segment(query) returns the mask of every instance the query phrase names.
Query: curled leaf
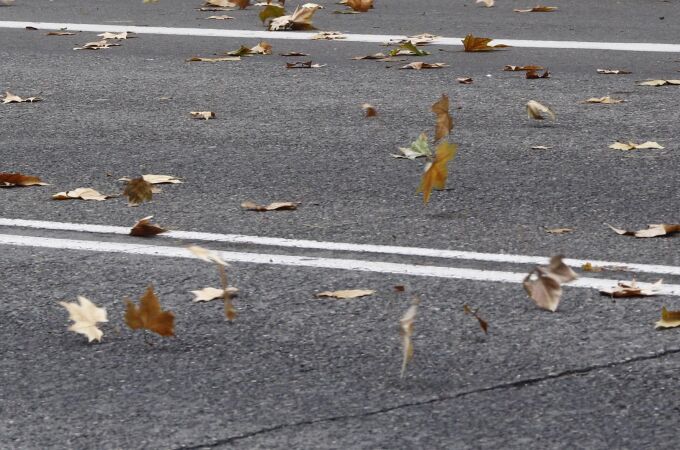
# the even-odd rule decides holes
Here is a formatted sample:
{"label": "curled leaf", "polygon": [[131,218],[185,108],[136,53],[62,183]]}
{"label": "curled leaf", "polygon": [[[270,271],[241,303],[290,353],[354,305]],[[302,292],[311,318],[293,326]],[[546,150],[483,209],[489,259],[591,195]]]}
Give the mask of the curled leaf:
{"label": "curled leaf", "polygon": [[48,183],[44,183],[39,177],[35,176],[25,175],[21,173],[15,172],[17,173],[0,173],[0,187],[13,187],[17,186],[21,187],[36,186],[44,186]]}
{"label": "curled leaf", "polygon": [[215,113],[211,111],[191,111],[190,114],[194,119],[202,119],[206,120],[213,119],[216,117]]}
{"label": "curled leaf", "polygon": [[656,142],[648,141],[640,144],[636,144],[630,141],[626,143],[618,141],[608,146],[609,148],[617,150],[622,150],[624,151],[642,149],[663,149],[665,148]]}
{"label": "curled leaf", "polygon": [[492,51],[510,47],[509,45],[500,44],[492,45],[488,44],[494,39],[483,37],[476,37],[471,34],[469,34],[462,40],[465,52],[475,52]]}
{"label": "curled leaf", "polygon": [[315,295],[319,298],[326,297],[330,297],[340,299],[351,299],[358,298],[371,295],[375,293],[375,290],[355,289],[351,290],[325,291]]}
{"label": "curled leaf", "polygon": [[624,100],[618,99],[613,98],[609,96],[605,96],[603,97],[595,98],[597,97],[589,98],[583,102],[587,103],[611,104],[616,104],[624,102]]}
{"label": "curled leaf", "polygon": [[614,298],[621,298],[640,297],[653,296],[658,294],[658,290],[662,283],[662,279],[660,279],[656,282],[645,287],[641,287],[637,283],[634,279],[631,281],[619,281],[616,287],[608,289],[600,289],[600,294],[609,295]]}
{"label": "curled leaf", "polygon": [[532,298],[538,307],[554,312],[558,307],[562,293],[561,284],[572,281],[578,277],[562,260],[563,256],[552,256],[548,267],[537,266],[527,275],[523,281],[523,286],[530,298]]}
{"label": "curled leaf", "polygon": [[537,120],[543,120],[546,118],[543,116],[549,117],[553,122],[556,118],[555,113],[551,109],[536,101],[530,100],[526,105],[528,117]]}
{"label": "curled leaf", "polygon": [[526,9],[515,9],[512,11],[520,13],[539,12],[550,12],[558,10],[558,7],[548,6],[539,5],[534,7]]}
{"label": "curled leaf", "polygon": [[464,312],[467,315],[471,315],[475,318],[476,318],[480,326],[480,327],[485,334],[488,334],[488,322],[481,318],[481,317],[478,313],[478,309],[472,310],[467,304],[463,304]]}
{"label": "curled leaf", "polygon": [[449,134],[453,127],[453,121],[449,113],[449,98],[446,94],[442,94],[442,98],[433,104],[431,110],[436,115],[435,136],[435,143]]}
{"label": "curled leaf", "polygon": [[111,197],[102,194],[95,190],[91,188],[81,188],[83,187],[70,191],[60,192],[52,196],[52,200],[64,200],[79,199],[86,200],[103,201]]}
{"label": "curled leaf", "polygon": [[448,175],[448,162],[455,157],[457,150],[457,145],[443,140],[437,147],[433,161],[428,164],[422,176],[421,181],[416,193],[423,192],[423,200],[426,205],[429,201],[430,196],[433,189],[439,190],[444,189]]}
{"label": "curled leaf", "polygon": [[414,326],[413,326],[417,311],[417,307],[420,302],[416,299],[401,318],[399,324],[399,329],[402,346],[402,359],[401,378],[403,378],[405,374],[407,366],[413,358],[414,352],[413,344],[411,339],[413,334]]}
{"label": "curled leaf", "polygon": [[610,75],[615,74],[631,74],[632,72],[626,70],[620,69],[598,69],[596,70],[598,74],[608,74]]}
{"label": "curled leaf", "polygon": [[[224,298],[224,289],[220,289],[209,287],[207,287],[200,290],[192,290],[191,292],[194,296],[193,302],[208,302],[220,298]],[[234,287],[228,287],[227,289],[231,295],[236,295],[238,292],[238,288]]]}
{"label": "curled leaf", "polygon": [[188,246],[187,249],[198,258],[206,262],[214,263],[220,266],[229,266],[219,255],[216,251],[209,250],[199,246]]}
{"label": "curled leaf", "polygon": [[246,201],[241,204],[242,208],[247,210],[263,212],[267,211],[284,210],[295,210],[301,202],[274,202],[267,205],[259,205],[251,201]]}
{"label": "curled leaf", "polygon": [[649,80],[643,81],[638,83],[638,85],[643,86],[657,86],[676,85],[680,85],[680,80],[676,79],[672,79],[674,80]]}
{"label": "curled leaf", "polygon": [[157,235],[163,233],[167,231],[167,229],[161,227],[156,224],[150,223],[153,216],[149,216],[139,220],[139,221],[135,223],[131,229],[129,234],[132,236],[141,237],[149,237]]}
{"label": "curled leaf", "polygon": [[376,108],[372,105],[368,103],[363,103],[362,108],[365,114],[365,117],[373,117],[377,116],[377,112]]}
{"label": "curled leaf", "polygon": [[15,103],[27,103],[25,102],[31,103],[41,101],[42,99],[38,97],[34,96],[23,98],[14,94],[13,94],[6,90],[5,95],[2,99],[2,104]]}
{"label": "curled leaf", "polygon": [[411,69],[415,70],[428,69],[437,69],[447,67],[447,65],[443,63],[434,63],[416,62],[412,62],[400,68],[401,69]]}
{"label": "curled leaf", "polygon": [[661,314],[661,320],[655,323],[656,329],[662,329],[680,327],[680,311],[668,311],[664,305]]}
{"label": "curled leaf", "polygon": [[639,238],[649,238],[669,235],[680,232],[680,224],[650,224],[647,229],[635,231],[620,229],[607,224],[607,226],[619,235],[627,235]]}

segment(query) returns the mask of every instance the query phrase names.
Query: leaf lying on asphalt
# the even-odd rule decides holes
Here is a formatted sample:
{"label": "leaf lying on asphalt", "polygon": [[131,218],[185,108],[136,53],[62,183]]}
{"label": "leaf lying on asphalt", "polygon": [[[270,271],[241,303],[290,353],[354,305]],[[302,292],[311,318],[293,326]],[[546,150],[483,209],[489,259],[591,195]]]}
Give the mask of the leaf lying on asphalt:
{"label": "leaf lying on asphalt", "polygon": [[[207,287],[200,290],[194,290],[190,291],[195,297],[192,302],[208,302],[220,298],[224,298],[224,289],[213,288],[211,287]],[[238,288],[234,287],[228,287],[228,291],[232,296],[238,294]]]}
{"label": "leaf lying on asphalt", "polygon": [[375,290],[354,289],[352,290],[324,291],[317,294],[316,295],[317,298],[327,297],[339,299],[351,299],[358,298],[366,296],[370,296],[376,292]]}
{"label": "leaf lying on asphalt", "polygon": [[570,228],[562,227],[564,228],[544,228],[547,233],[554,234],[562,234],[569,233],[574,231],[574,229]]}
{"label": "leaf lying on asphalt", "polygon": [[102,322],[108,322],[107,317],[106,309],[98,307],[88,299],[82,296],[77,296],[78,303],[73,303],[59,302],[69,313],[69,319],[75,322],[67,330],[85,335],[88,339],[88,343],[94,340],[100,341],[103,336],[103,332],[97,327],[97,323]]}
{"label": "leaf lying on asphalt", "polygon": [[438,146],[436,150],[434,159],[426,167],[421,179],[421,181],[416,193],[423,192],[423,200],[426,205],[429,201],[430,196],[433,189],[439,190],[444,189],[448,175],[448,162],[454,158],[456,154],[457,148],[457,144],[452,144],[446,141],[442,141]]}
{"label": "leaf lying on asphalt", "polygon": [[364,56],[357,56],[352,58],[352,60],[384,60],[390,57],[382,53],[375,53],[377,54],[373,54]]}
{"label": "leaf lying on asphalt", "polygon": [[0,0],[0,7],[8,6],[12,6],[14,4],[14,0]]}
{"label": "leaf lying on asphalt", "polygon": [[168,231],[167,229],[163,228],[158,225],[150,222],[153,216],[148,216],[141,219],[135,223],[131,229],[129,234],[132,236],[141,237],[149,237],[157,235]]}
{"label": "leaf lying on asphalt", "polygon": [[373,117],[377,116],[377,112],[376,108],[372,105],[368,103],[363,103],[362,108],[365,114],[365,117]]}
{"label": "leaf lying on asphalt", "polygon": [[317,9],[318,8],[302,7],[298,6],[292,15],[284,15],[272,19],[269,24],[268,28],[270,31],[291,30],[314,30],[315,28],[312,23],[312,18]]}
{"label": "leaf lying on asphalt", "polygon": [[342,3],[349,7],[354,11],[359,12],[367,12],[373,8],[373,0],[346,0]]}
{"label": "leaf lying on asphalt", "polygon": [[495,3],[495,0],[476,0],[476,3],[482,3],[483,5],[484,6],[488,8],[489,7],[493,7]]}
{"label": "leaf lying on asphalt", "polygon": [[636,144],[630,141],[625,143],[618,141],[608,146],[609,148],[617,150],[621,150],[625,151],[641,149],[663,149],[665,148],[656,142],[648,141],[640,144]]}
{"label": "leaf lying on asphalt", "polygon": [[617,228],[607,224],[608,227],[618,234],[632,236],[639,238],[647,238],[665,236],[679,232],[680,232],[680,224],[650,224],[647,229],[635,231],[631,231]]}
{"label": "leaf lying on asphalt", "polygon": [[51,31],[46,33],[47,36],[68,36],[75,35],[78,33],[66,31]]}
{"label": "leaf lying on asphalt", "polygon": [[530,70],[526,71],[525,76],[526,79],[541,79],[550,78],[551,74],[550,73],[546,68],[543,73],[539,75],[538,71],[532,70]]}
{"label": "leaf lying on asphalt", "polygon": [[447,65],[443,63],[434,63],[416,62],[412,62],[400,68],[401,69],[411,69],[415,70],[428,69],[437,69],[447,67]]}
{"label": "leaf lying on asphalt", "polygon": [[393,45],[404,44],[410,42],[417,46],[421,46],[428,45],[441,38],[440,36],[427,33],[417,35],[409,36],[405,39],[391,40],[383,45]]}
{"label": "leaf lying on asphalt", "polygon": [[233,16],[225,15],[214,15],[212,16],[206,17],[203,19],[210,20],[225,20],[234,19],[234,17]]}
{"label": "leaf lying on asphalt", "polygon": [[280,56],[289,57],[296,57],[309,56],[308,54],[301,52],[292,51],[290,52],[280,54]]}
{"label": "leaf lying on asphalt", "polygon": [[539,12],[550,12],[558,10],[558,7],[548,6],[539,5],[532,8],[524,9],[515,9],[512,11],[520,13]]}
{"label": "leaf lying on asphalt", "polygon": [[416,299],[401,318],[399,324],[399,329],[402,346],[402,365],[400,378],[403,378],[405,374],[407,366],[413,358],[414,352],[413,344],[411,339],[413,334],[414,326],[414,321],[417,313],[417,309],[419,301]]}
{"label": "leaf lying on asphalt", "polygon": [[17,173],[0,173],[0,187],[16,187],[41,186],[45,186],[49,184],[43,182],[40,178],[35,176],[25,175],[21,173],[15,172]]}
{"label": "leaf lying on asphalt", "polygon": [[196,8],[196,10],[204,12],[212,12],[229,11],[233,11],[234,9],[235,8],[223,7],[198,7],[200,8]]}
{"label": "leaf lying on asphalt", "polygon": [[317,68],[321,68],[326,66],[316,63],[313,64],[311,60],[306,62],[302,62],[286,63],[286,68],[289,69],[296,69]]}
{"label": "leaf lying on asphalt", "polygon": [[620,99],[616,99],[609,96],[606,96],[597,98],[596,97],[590,98],[584,101],[586,103],[610,104],[616,104],[624,102],[624,100]]}
{"label": "leaf lying on asphalt", "polygon": [[143,177],[139,177],[131,180],[126,183],[123,193],[128,199],[128,206],[135,207],[140,205],[144,202],[152,201],[153,192],[151,183],[143,179]]}
{"label": "leaf lying on asphalt", "polygon": [[597,73],[600,74],[631,74],[632,72],[626,70],[618,69],[597,69]]}
{"label": "leaf lying on asphalt", "polygon": [[638,83],[638,85],[643,86],[655,86],[676,85],[680,85],[680,80],[676,79],[664,80],[658,79],[660,80],[649,80],[643,81]]}
{"label": "leaf lying on asphalt", "polygon": [[551,146],[539,145],[538,145],[531,146],[531,149],[536,150],[548,150],[554,148]]}
{"label": "leaf lying on asphalt", "polygon": [[195,56],[188,59],[187,58],[187,62],[209,62],[213,63],[217,62],[234,61],[239,61],[242,59],[237,56],[232,56],[210,57],[205,57]]}
{"label": "leaf lying on asphalt", "polygon": [[206,262],[213,263],[223,266],[228,266],[228,264],[221,258],[217,252],[198,246],[188,246],[187,248],[193,255],[202,260]]}
{"label": "leaf lying on asphalt", "polygon": [[558,307],[562,293],[561,285],[576,279],[577,277],[573,270],[564,263],[561,255],[551,257],[548,267],[537,266],[527,275],[523,281],[523,286],[528,295],[532,298],[538,307],[554,312]]}
{"label": "leaf lying on asphalt", "polygon": [[117,33],[109,32],[105,32],[101,34],[96,35],[102,38],[102,40],[126,40],[129,38],[133,38],[137,37],[132,35],[135,33],[129,32],[123,32]]}
{"label": "leaf lying on asphalt", "polygon": [[22,103],[27,102],[31,103],[43,100],[40,98],[35,96],[23,98],[11,93],[6,90],[5,95],[2,99],[2,104],[15,103]]}
{"label": "leaf lying on asphalt", "polygon": [[506,65],[503,70],[506,71],[535,71],[544,70],[544,67],[536,65],[519,66],[511,65]]}
{"label": "leaf lying on asphalt", "polygon": [[267,205],[259,205],[251,201],[246,201],[241,204],[242,208],[247,210],[263,212],[267,211],[282,210],[294,210],[298,208],[299,202],[274,202]]}
{"label": "leaf lying on asphalt", "polygon": [[478,315],[479,308],[473,310],[466,304],[463,305],[465,315],[473,315],[474,318],[476,318],[480,326],[480,327],[485,334],[488,334],[488,322],[481,318],[479,314]]}
{"label": "leaf lying on asphalt", "polygon": [[[180,179],[174,176],[168,175],[150,174],[142,175],[142,178],[149,183],[154,184],[179,184],[184,183]],[[120,179],[124,181],[129,181],[124,179]]]}
{"label": "leaf lying on asphalt", "polygon": [[459,77],[455,79],[461,84],[471,84],[473,83],[473,79],[469,77]]}
{"label": "leaf lying on asphalt", "polygon": [[210,111],[191,111],[190,114],[194,119],[202,119],[206,120],[213,119],[216,117],[214,112]]}
{"label": "leaf lying on asphalt", "polygon": [[413,160],[419,157],[432,157],[432,151],[429,146],[427,135],[425,133],[421,133],[419,137],[411,144],[409,148],[400,147],[399,151],[403,154],[399,155],[394,154],[390,156],[397,158],[403,158]]}
{"label": "leaf lying on asphalt", "polygon": [[656,329],[662,329],[680,327],[680,311],[668,311],[664,305],[661,314],[661,320],[657,321],[655,325]]}
{"label": "leaf lying on asphalt", "polygon": [[449,134],[453,127],[453,121],[449,111],[449,98],[446,94],[442,94],[442,97],[432,105],[431,110],[436,115],[435,134],[435,143]]}
{"label": "leaf lying on asphalt", "polygon": [[312,40],[340,40],[345,39],[348,37],[346,35],[340,32],[336,31],[323,31],[311,37]]}
{"label": "leaf lying on asphalt", "polygon": [[475,52],[492,51],[510,47],[509,45],[500,44],[492,45],[488,44],[494,39],[483,37],[476,37],[471,34],[469,34],[462,40],[465,52]]}
{"label": "leaf lying on asphalt", "polygon": [[412,56],[427,56],[431,54],[430,52],[419,49],[413,42],[407,41],[399,46],[397,49],[390,51],[389,55],[393,57],[394,56],[403,56],[407,55]]}
{"label": "leaf lying on asphalt", "polygon": [[250,0],[206,0],[203,6],[226,7],[238,7],[241,9],[246,9],[250,4]]}
{"label": "leaf lying on asphalt", "polygon": [[158,297],[154,294],[153,285],[149,285],[144,295],[140,298],[139,305],[135,305],[132,301],[126,298],[126,302],[125,323],[133,330],[142,329],[146,329],[162,336],[174,336],[174,314],[169,311],[162,311]]}
{"label": "leaf lying on asphalt", "polygon": [[62,192],[53,195],[51,199],[58,200],[64,200],[79,199],[86,200],[103,201],[111,197],[103,194],[91,188],[82,188],[82,187],[74,190]]}
{"label": "leaf lying on asphalt", "polygon": [[272,54],[272,47],[268,42],[262,41],[255,46],[251,48],[246,46],[242,46],[237,50],[231,51],[226,54],[232,56],[236,56],[243,57],[241,56],[260,55]]}
{"label": "leaf lying on asphalt", "polygon": [[526,105],[527,113],[529,118],[537,120],[543,120],[547,117],[554,121],[556,118],[555,113],[551,109],[536,101],[530,100]]}
{"label": "leaf lying on asphalt", "polygon": [[599,292],[604,295],[609,295],[614,298],[621,298],[640,297],[653,296],[658,294],[658,290],[662,283],[662,279],[661,279],[645,288],[639,286],[634,278],[632,281],[619,281],[617,286],[607,289],[601,289]]}
{"label": "leaf lying on asphalt", "polygon": [[107,40],[103,39],[103,40],[91,42],[86,43],[79,47],[75,47],[74,50],[94,50],[107,49],[113,47],[120,46],[120,44],[112,43]]}

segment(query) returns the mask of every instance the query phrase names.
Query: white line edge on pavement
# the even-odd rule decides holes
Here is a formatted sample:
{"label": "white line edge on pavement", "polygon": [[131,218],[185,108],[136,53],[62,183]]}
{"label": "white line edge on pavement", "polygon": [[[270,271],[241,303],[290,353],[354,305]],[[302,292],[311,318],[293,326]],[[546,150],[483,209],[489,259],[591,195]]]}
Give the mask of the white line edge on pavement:
{"label": "white line edge on pavement", "polygon": [[[320,258],[301,256],[219,251],[220,256],[226,261],[231,262],[274,265],[384,273],[413,276],[509,283],[521,283],[526,274],[513,272],[434,266],[416,265],[396,263],[333,258]],[[186,248],[178,247],[127,244],[99,241],[76,240],[0,234],[0,245],[5,245],[109,253],[119,253],[165,257],[197,259]],[[616,285],[618,280],[590,278],[580,278],[566,285],[572,287],[598,289],[607,289]],[[658,293],[664,295],[680,296],[680,285],[667,284],[660,287]],[[649,283],[639,283],[643,287],[648,287]]]}
{"label": "white line edge on pavement", "polygon": [[[234,234],[221,234],[186,231],[169,231],[157,237],[195,241],[220,242],[235,244],[247,244],[289,248],[385,254],[494,262],[522,264],[548,264],[549,257],[509,254],[487,253],[414,247],[345,243],[253,236]],[[45,230],[66,231],[121,235],[129,235],[130,228],[125,227],[16,219],[0,218],[0,226],[29,228]],[[566,258],[565,263],[574,267],[579,267],[588,262],[596,266],[623,266],[634,272],[673,275],[680,275],[680,267],[675,266],[643,264]]]}
{"label": "white line edge on pavement", "polygon": [[[317,33],[299,32],[248,30],[236,30],[205,28],[190,28],[91,24],[12,21],[0,21],[0,28],[23,28],[30,27],[46,30],[53,30],[66,29],[73,31],[98,32],[122,32],[127,31],[142,34],[213,37],[247,38],[297,40],[308,40]],[[604,50],[650,52],[666,52],[675,53],[680,52],[680,44],[658,43],[587,42],[579,41],[527,40],[503,39],[494,39],[494,43],[509,45],[513,47],[563,49]],[[406,39],[406,35],[346,34],[346,38],[334,42],[349,42],[382,43],[387,41]],[[462,45],[461,38],[447,38],[443,37],[432,43],[436,45],[458,46]]]}

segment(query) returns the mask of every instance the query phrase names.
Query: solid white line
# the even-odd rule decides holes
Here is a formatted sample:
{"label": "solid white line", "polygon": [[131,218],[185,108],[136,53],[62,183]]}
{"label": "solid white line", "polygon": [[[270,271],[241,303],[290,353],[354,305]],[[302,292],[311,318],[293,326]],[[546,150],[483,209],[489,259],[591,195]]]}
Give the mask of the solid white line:
{"label": "solid white line", "polygon": [[[247,38],[297,40],[308,40],[317,33],[279,31],[275,32],[256,30],[232,30],[205,28],[185,28],[117,25],[66,23],[33,22],[15,21],[0,21],[0,28],[24,28],[28,26],[40,29],[49,30],[67,29],[73,31],[102,32],[120,32],[127,31],[142,34],[213,37]],[[507,44],[514,47],[533,48],[566,49],[630,51],[649,52],[680,52],[680,44],[658,43],[585,42],[576,41],[531,40],[497,39],[493,43]],[[349,42],[382,43],[388,41],[406,39],[404,35],[346,34],[346,38],[337,42]],[[441,38],[433,43],[437,45],[458,46],[462,45],[461,38]]]}
{"label": "solid white line", "polygon": [[[234,234],[221,234],[185,231],[169,231],[157,237],[195,241],[222,242],[236,244],[248,244],[290,248],[398,255],[481,261],[520,264],[548,264],[549,257],[509,254],[487,253],[414,247],[344,243],[253,236]],[[105,234],[128,235],[131,228],[124,227],[17,219],[0,218],[0,226],[29,228],[46,230],[69,231]],[[623,266],[630,271],[644,273],[680,275],[680,267],[674,266],[642,264],[568,258],[564,260],[567,265],[579,267],[588,262],[596,266]]]}
{"label": "solid white line", "polygon": [[[440,278],[509,283],[521,283],[526,275],[522,273],[449,267],[416,265],[334,258],[317,258],[301,256],[219,251],[220,256],[226,261],[233,262],[345,270]],[[179,247],[128,244],[98,241],[46,238],[41,237],[0,234],[0,245],[7,245],[97,252],[130,254],[180,258],[197,258],[186,249]],[[572,287],[598,289],[612,288],[618,280],[589,278],[581,278],[566,285]],[[680,296],[680,285],[662,285],[658,292],[664,295]],[[644,287],[648,287],[649,283],[640,283]]]}

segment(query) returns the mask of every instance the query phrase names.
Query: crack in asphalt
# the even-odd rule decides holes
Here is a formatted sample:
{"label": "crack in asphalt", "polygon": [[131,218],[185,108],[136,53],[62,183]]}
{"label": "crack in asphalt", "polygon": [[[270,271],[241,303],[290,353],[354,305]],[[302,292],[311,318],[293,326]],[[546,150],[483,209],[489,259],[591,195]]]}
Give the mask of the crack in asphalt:
{"label": "crack in asphalt", "polygon": [[565,378],[589,373],[594,371],[603,370],[656,359],[671,355],[680,353],[680,348],[675,348],[648,355],[631,357],[618,361],[593,365],[581,368],[565,370],[557,373],[551,373],[543,376],[528,378],[461,392],[451,395],[439,396],[425,400],[400,404],[358,414],[349,414],[276,425],[214,441],[210,443],[188,446],[180,446],[173,450],[196,450],[217,447],[259,435],[277,431],[283,429],[316,424],[326,422],[332,422],[373,416],[390,412],[401,409],[420,406],[453,400],[471,395],[493,391],[509,389],[521,388],[541,383],[541,382]]}

